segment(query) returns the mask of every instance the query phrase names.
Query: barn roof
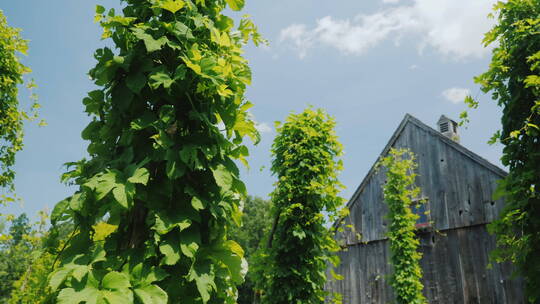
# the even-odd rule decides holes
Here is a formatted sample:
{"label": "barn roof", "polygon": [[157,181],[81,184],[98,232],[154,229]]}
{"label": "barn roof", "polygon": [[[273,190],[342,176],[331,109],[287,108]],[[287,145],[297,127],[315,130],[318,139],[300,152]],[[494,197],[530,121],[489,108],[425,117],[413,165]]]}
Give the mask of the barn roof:
{"label": "barn roof", "polygon": [[473,161],[484,167],[495,174],[501,177],[505,177],[508,173],[477,154],[469,150],[457,142],[448,138],[441,133],[420,121],[416,118],[409,114],[406,114],[404,118],[375,162],[356,190],[347,204],[349,209],[353,206],[358,196],[362,191],[371,177],[376,171],[376,165],[381,156],[385,156],[394,145],[396,141],[408,124],[412,124],[426,131],[431,136],[443,142],[452,148],[458,153],[462,154],[469,158]]}

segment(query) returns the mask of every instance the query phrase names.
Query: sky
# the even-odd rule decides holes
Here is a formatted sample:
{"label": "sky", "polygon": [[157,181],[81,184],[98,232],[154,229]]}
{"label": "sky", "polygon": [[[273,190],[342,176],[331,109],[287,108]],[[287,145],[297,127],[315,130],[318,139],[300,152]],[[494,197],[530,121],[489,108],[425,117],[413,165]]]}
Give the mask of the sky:
{"label": "sky", "polygon": [[[472,78],[482,73],[489,66],[491,49],[482,46],[483,33],[490,29],[495,21],[487,17],[495,0],[373,0],[365,1],[351,0],[329,1],[303,0],[248,0],[242,13],[225,12],[237,18],[245,13],[250,15],[269,44],[261,47],[246,46],[245,57],[249,59],[253,74],[253,83],[245,96],[255,105],[251,110],[262,136],[261,142],[256,146],[250,145],[250,169],[241,169],[249,194],[267,198],[275,180],[269,169],[271,161],[270,147],[275,136],[274,121],[283,121],[290,112],[300,112],[308,106],[325,109],[337,122],[336,131],[345,150],[343,171],[339,178],[346,188],[340,195],[349,199],[379,155],[407,112],[433,127],[442,114],[458,120],[459,114],[466,109],[463,99],[469,93],[480,102],[480,108],[468,112],[471,122],[459,131],[464,146],[500,167],[501,146],[486,143],[500,124],[500,110],[488,95],[483,94]],[[22,28],[22,37],[29,40],[29,53],[22,61],[33,70],[32,76],[39,87],[35,90],[42,105],[41,116],[49,124],[44,128],[30,122],[25,128],[25,148],[17,156],[16,173],[16,190],[23,203],[0,208],[0,213],[26,213],[33,216],[41,209],[51,210],[57,202],[72,194],[76,189],[60,183],[59,177],[65,170],[64,163],[78,160],[86,156],[86,142],[79,136],[89,119],[83,111],[82,100],[94,87],[86,74],[95,63],[92,52],[110,42],[100,40],[101,30],[93,21],[95,4],[118,7],[119,1],[27,0],[0,0],[0,5],[11,26]],[[20,102],[28,106],[27,93],[23,89]]]}

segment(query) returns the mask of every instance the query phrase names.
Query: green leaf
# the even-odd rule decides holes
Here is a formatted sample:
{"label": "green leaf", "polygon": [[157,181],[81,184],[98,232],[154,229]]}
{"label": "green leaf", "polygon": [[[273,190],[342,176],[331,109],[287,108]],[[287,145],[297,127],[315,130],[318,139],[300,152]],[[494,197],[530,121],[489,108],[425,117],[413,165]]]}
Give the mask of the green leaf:
{"label": "green leaf", "polygon": [[163,262],[167,265],[174,265],[180,260],[179,241],[177,236],[176,233],[171,236],[168,236],[168,238],[160,243],[159,248],[160,252],[165,256],[163,260]]}
{"label": "green leaf", "polygon": [[96,5],[95,13],[96,12],[98,14],[103,14],[105,12],[105,8],[104,7],[100,5]]}
{"label": "green leaf", "polygon": [[162,235],[166,234],[171,231],[178,226],[180,232],[181,231],[191,226],[192,222],[185,213],[171,213],[167,214],[155,215],[155,223],[153,228],[158,234]]}
{"label": "green leaf", "polygon": [[126,84],[127,86],[133,93],[138,94],[146,84],[146,78],[142,72],[138,72],[140,73],[133,73],[128,75],[126,79]]}
{"label": "green leaf", "polygon": [[244,0],[226,0],[227,4],[231,7],[232,10],[237,11],[241,10],[244,6]]}
{"label": "green leaf", "polygon": [[223,165],[219,165],[218,167],[212,170],[214,178],[215,178],[217,185],[221,187],[222,189],[226,191],[231,189],[233,180],[233,177],[229,170],[224,166]]}
{"label": "green leaf", "polygon": [[101,299],[101,295],[98,289],[87,285],[85,288],[79,291],[76,291],[72,288],[68,288],[61,290],[57,298],[57,304],[78,304],[82,302],[89,304],[97,304]]}
{"label": "green leaf", "polygon": [[213,257],[220,261],[226,265],[233,280],[236,284],[240,284],[244,281],[244,277],[247,272],[247,263],[243,257],[244,252],[243,251],[239,244],[231,240],[225,242],[224,246],[219,248],[215,248],[212,253]]}
{"label": "green leaf", "polygon": [[54,225],[56,222],[64,220],[66,218],[65,213],[68,209],[70,199],[69,197],[57,203],[54,208],[52,212],[50,217],[51,219],[51,223]]}
{"label": "green leaf", "polygon": [[169,11],[174,14],[175,13],[179,10],[183,8],[185,6],[185,2],[180,0],[167,0],[163,1],[160,1],[158,5],[159,7]]}
{"label": "green leaf", "polygon": [[200,65],[196,63],[185,57],[182,57],[182,59],[185,63],[187,67],[188,67],[196,73],[200,75],[202,75],[202,69]]}
{"label": "green leaf", "polygon": [[178,36],[183,37],[190,39],[194,38],[192,34],[191,29],[183,23],[179,21],[176,21],[174,24],[173,33]]}
{"label": "green leaf", "polygon": [[202,201],[198,198],[194,196],[191,201],[191,204],[195,210],[201,210],[205,209],[205,207]]}
{"label": "green leaf", "polygon": [[172,179],[176,179],[182,177],[185,173],[186,169],[184,165],[179,162],[175,160],[168,160],[166,166],[166,173],[168,178]]}
{"label": "green leaf", "polygon": [[58,304],[78,304],[82,301],[81,300],[76,294],[75,290],[71,288],[67,288],[62,290],[61,290],[57,298]]}
{"label": "green leaf", "polygon": [[515,130],[511,132],[510,133],[510,137],[513,138],[518,138],[521,132],[521,130]]}
{"label": "green leaf", "polygon": [[149,171],[145,168],[138,168],[130,178],[128,178],[128,181],[131,183],[138,184],[147,185],[149,178]]}
{"label": "green leaf", "polygon": [[122,184],[117,184],[115,188],[112,191],[115,199],[122,207],[126,208],[130,205],[128,202],[128,196],[126,192],[126,186]]}
{"label": "green leaf", "polygon": [[174,80],[170,78],[170,76],[166,73],[164,69],[160,69],[160,70],[150,75],[150,80],[149,84],[152,89],[156,89],[160,87],[161,86],[166,89],[170,88],[170,87],[174,82]]}
{"label": "green leaf", "polygon": [[179,65],[175,71],[174,76],[175,80],[184,80],[187,70],[185,65]]}
{"label": "green leaf", "polygon": [[197,160],[197,148],[193,145],[184,145],[181,149],[179,153],[180,154],[180,158],[185,165],[192,168],[196,166]]}
{"label": "green leaf", "polygon": [[306,235],[305,231],[301,230],[296,230],[296,229],[292,231],[292,235],[296,237],[301,240],[305,238],[306,236]]}
{"label": "green leaf", "polygon": [[78,281],[81,281],[84,276],[88,273],[89,269],[90,269],[88,265],[77,265],[73,270],[72,276]]}
{"label": "green leaf", "polygon": [[57,290],[60,285],[66,280],[66,277],[72,273],[73,269],[67,268],[62,268],[64,269],[59,269],[54,272],[53,273],[51,277],[49,278],[48,283],[49,286],[53,292]]}
{"label": "green leaf", "polygon": [[130,283],[129,278],[126,274],[114,271],[108,273],[103,277],[102,284],[103,288],[114,290],[117,289],[123,289],[131,287]]}
{"label": "green leaf", "polygon": [[127,303],[133,303],[133,292],[129,289],[118,289],[120,290],[116,290],[112,291],[108,290],[101,291],[103,297],[107,302],[108,304]]}
{"label": "green leaf", "polygon": [[96,191],[97,195],[97,199],[100,200],[102,199],[115,187],[116,183],[116,173],[112,172],[108,172],[104,174],[94,177],[91,181],[95,179],[97,182],[94,189]]}
{"label": "green leaf", "polygon": [[168,304],[168,297],[166,292],[162,290],[159,286],[153,285],[148,285],[143,287],[140,287],[134,290],[135,294],[138,298],[143,304]]}
{"label": "green leaf", "polygon": [[142,116],[132,121],[130,125],[132,129],[137,130],[141,130],[150,127],[155,120],[157,119],[155,115],[155,114],[152,113],[147,111],[148,112],[144,112]]}
{"label": "green leaf", "polygon": [[210,298],[210,294],[212,291],[217,289],[216,285],[214,281],[215,275],[208,261],[197,261],[192,267],[189,272],[188,277],[191,281],[195,281],[198,290],[201,296],[203,303],[207,303]]}
{"label": "green leaf", "polygon": [[188,257],[193,258],[198,250],[199,248],[200,238],[200,234],[198,230],[192,230],[187,230],[183,231],[180,235],[180,248],[183,254]]}
{"label": "green leaf", "polygon": [[144,42],[146,48],[148,53],[150,53],[161,49],[168,41],[167,37],[163,36],[158,39],[154,39],[151,35],[145,32],[144,29],[140,28],[132,28],[132,31],[135,36]]}

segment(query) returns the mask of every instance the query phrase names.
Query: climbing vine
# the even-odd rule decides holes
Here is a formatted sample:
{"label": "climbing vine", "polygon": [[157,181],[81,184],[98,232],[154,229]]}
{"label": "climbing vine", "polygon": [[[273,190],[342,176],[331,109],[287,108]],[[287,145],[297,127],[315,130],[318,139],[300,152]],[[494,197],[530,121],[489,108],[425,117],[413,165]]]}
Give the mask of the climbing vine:
{"label": "climbing vine", "polygon": [[419,262],[422,254],[418,252],[419,242],[415,232],[415,225],[419,216],[413,213],[411,207],[412,199],[419,195],[420,189],[415,186],[415,171],[416,165],[413,153],[405,149],[391,149],[387,156],[381,159],[378,164],[386,169],[386,182],[383,188],[384,200],[389,207],[388,218],[390,223],[388,237],[390,242],[391,262],[394,268],[391,278],[391,284],[395,292],[397,303],[404,304],[423,304],[428,303],[422,293],[423,286],[421,282],[422,272]]}
{"label": "climbing vine", "polygon": [[248,112],[251,104],[244,99],[245,87],[250,83],[251,73],[246,60],[241,57],[243,45],[250,40],[257,44],[263,41],[250,19],[242,19],[236,29],[232,19],[221,14],[227,5],[234,10],[241,10],[244,0],[125,0],[121,15],[97,5],[95,20],[103,27],[103,38],[112,40],[115,48],[104,47],[94,52],[98,64],[88,73],[99,89],[90,92],[83,102],[92,120],[82,133],[82,138],[89,141],[88,152],[90,158],[68,164],[71,169],[63,175],[63,181],[79,186],[74,195],[58,203],[50,216],[54,225],[71,220],[75,227],[53,265],[55,270],[49,277],[49,285],[58,303],[235,303],[237,294],[236,286],[242,282],[247,269],[242,248],[228,237],[228,228],[241,220],[240,202],[246,195],[234,158],[244,162],[249,150],[241,143],[246,135],[258,141],[258,134]]}
{"label": "climbing vine", "polygon": [[[14,181],[15,173],[13,169],[16,153],[23,148],[23,124],[25,120],[30,120],[36,118],[36,112],[39,106],[36,101],[36,95],[31,94],[32,104],[29,111],[21,110],[19,99],[19,86],[25,83],[23,76],[31,72],[31,70],[20,62],[19,54],[27,55],[28,45],[28,41],[21,38],[20,33],[20,29],[11,27],[7,24],[7,20],[2,10],[0,10],[0,189],[7,191],[0,196],[0,203],[4,203],[9,201],[13,201]],[[30,89],[35,87],[34,81],[27,81],[26,86]]]}
{"label": "climbing vine", "polygon": [[509,174],[499,185],[497,195],[505,197],[506,204],[498,220],[490,225],[490,230],[496,234],[498,247],[492,256],[498,261],[512,261],[516,266],[518,271],[524,278],[529,301],[534,302],[540,300],[540,241],[540,148],[540,2],[535,0],[511,0],[499,3],[494,8],[498,23],[485,36],[484,41],[486,45],[495,44],[489,69],[474,80],[481,85],[484,92],[491,92],[493,98],[502,109],[502,129],[495,134],[492,141],[498,140],[504,145],[502,163],[509,168]]}
{"label": "climbing vine", "polygon": [[277,124],[278,134],[272,146],[273,161],[272,172],[278,177],[272,197],[275,222],[269,241],[269,259],[265,276],[267,283],[263,303],[289,304],[294,303],[323,303],[327,294],[324,290],[324,285],[327,279],[326,270],[329,262],[336,266],[339,262],[339,257],[335,253],[339,248],[327,224],[333,222],[340,214],[344,200],[337,195],[343,187],[337,178],[337,174],[342,168],[342,161],[335,159],[342,155],[342,148],[334,131],[335,121],[323,111],[310,108],[299,114],[290,114],[284,124]]}

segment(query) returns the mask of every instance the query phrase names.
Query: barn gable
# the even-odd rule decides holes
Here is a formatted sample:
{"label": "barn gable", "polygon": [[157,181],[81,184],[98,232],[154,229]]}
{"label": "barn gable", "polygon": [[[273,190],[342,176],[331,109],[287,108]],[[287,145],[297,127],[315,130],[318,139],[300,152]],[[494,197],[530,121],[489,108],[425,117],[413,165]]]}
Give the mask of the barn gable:
{"label": "barn gable", "polygon": [[[501,169],[415,118],[407,114],[380,155],[385,156],[391,148],[407,148],[415,154],[418,166],[416,183],[421,189],[420,198],[426,198],[430,221],[429,228],[419,231],[421,243],[424,291],[429,303],[523,303],[522,283],[520,279],[511,280],[511,264],[495,264],[492,269],[487,269],[489,252],[495,248],[495,239],[487,231],[486,225],[495,219],[503,207],[504,201],[492,199],[498,181],[507,174]],[[392,268],[388,264],[390,252],[386,236],[388,224],[386,217],[387,207],[383,200],[382,187],[386,178],[383,170],[377,170],[374,164],[348,203],[350,214],[343,225],[353,224],[354,230],[346,228],[335,236],[348,249],[340,253],[342,262],[336,271],[344,276],[344,280],[328,284],[328,289],[343,294],[343,304],[372,303],[387,303],[393,301],[393,292],[387,280]]]}
{"label": "barn gable", "polygon": [[[422,189],[421,198],[427,198],[430,217],[433,222],[434,228],[441,230],[488,223],[492,221],[501,209],[503,204],[502,200],[492,201],[492,195],[496,186],[496,181],[505,176],[506,172],[491,163],[408,114],[407,113],[381,153],[380,157],[386,156],[391,148],[408,148],[416,155],[418,167],[417,185]],[[351,212],[350,217],[356,225],[356,231],[362,234],[362,242],[385,239],[387,222],[384,216],[388,210],[383,201],[382,188],[385,178],[384,172],[376,170],[376,161],[347,204]],[[350,231],[349,238],[355,239]]]}

